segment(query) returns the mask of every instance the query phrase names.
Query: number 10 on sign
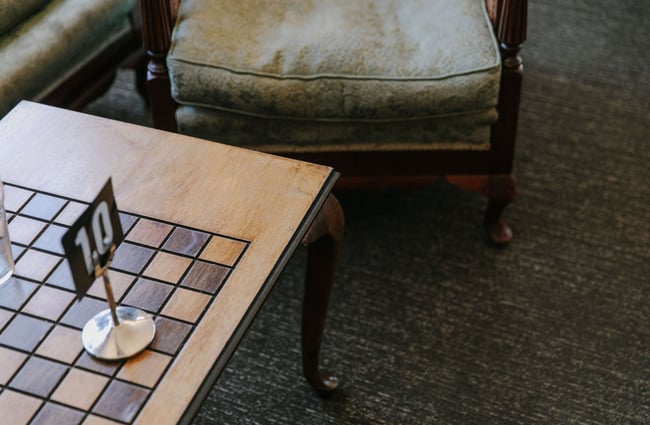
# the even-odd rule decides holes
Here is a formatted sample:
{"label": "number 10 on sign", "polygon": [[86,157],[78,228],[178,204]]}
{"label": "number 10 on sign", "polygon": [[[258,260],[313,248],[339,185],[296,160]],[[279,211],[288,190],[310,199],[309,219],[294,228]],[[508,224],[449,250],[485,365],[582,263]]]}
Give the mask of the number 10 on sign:
{"label": "number 10 on sign", "polygon": [[80,228],[75,238],[75,244],[81,248],[86,270],[89,275],[95,274],[95,264],[101,267],[108,262],[104,260],[105,254],[109,253],[112,246],[114,246],[113,235],[113,228],[110,219],[110,215],[107,203],[102,200],[94,211],[91,222],[92,226],[92,233],[96,249],[92,250],[88,233],[85,227]]}
{"label": "number 10 on sign", "polygon": [[116,247],[124,238],[114,197],[110,178],[95,199],[64,236],[62,240],[63,247],[69,262],[78,297],[83,297],[94,280],[100,276],[109,263]]}
{"label": "number 10 on sign", "polygon": [[102,359],[113,360],[131,357],[146,348],[155,336],[155,323],[148,313],[132,307],[117,307],[114,298],[108,275],[108,269],[117,246],[124,238],[114,197],[110,178],[97,197],[63,237],[62,242],[72,273],[78,297],[83,297],[94,280],[101,276],[104,282],[109,309],[101,311],[87,322],[82,331],[82,341],[85,349],[92,355]]}

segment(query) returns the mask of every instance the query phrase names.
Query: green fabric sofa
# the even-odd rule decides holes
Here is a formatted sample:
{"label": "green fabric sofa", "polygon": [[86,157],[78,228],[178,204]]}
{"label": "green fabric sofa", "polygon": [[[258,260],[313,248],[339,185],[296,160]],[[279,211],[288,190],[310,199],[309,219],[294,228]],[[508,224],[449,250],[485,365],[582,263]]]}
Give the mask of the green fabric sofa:
{"label": "green fabric sofa", "polygon": [[135,31],[129,15],[138,0],[0,0],[0,116],[4,115],[22,99],[41,101],[67,80],[75,78],[78,71],[118,41],[127,37]]}

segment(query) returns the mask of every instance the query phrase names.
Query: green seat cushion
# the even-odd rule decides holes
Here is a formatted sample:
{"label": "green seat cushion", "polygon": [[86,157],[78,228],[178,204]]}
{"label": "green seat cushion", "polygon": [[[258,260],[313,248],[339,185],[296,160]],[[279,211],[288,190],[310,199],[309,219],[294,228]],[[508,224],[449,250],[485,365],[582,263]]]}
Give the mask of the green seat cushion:
{"label": "green seat cushion", "polygon": [[53,0],[29,18],[0,37],[0,117],[7,112],[22,99],[38,100],[74,71],[80,67],[101,51],[107,45],[132,29],[128,15],[137,0]]}
{"label": "green seat cushion", "polygon": [[434,118],[452,114],[490,114],[496,105],[500,75],[500,55],[482,0],[262,0],[242,2],[235,0],[217,1],[183,0],[167,61],[170,69],[173,96],[180,104],[263,118],[320,121],[375,121],[380,122]]}
{"label": "green seat cushion", "polygon": [[494,108],[482,111],[457,114],[446,114],[433,117],[396,120],[333,120],[274,118],[231,112],[218,109],[186,105],[182,105],[175,111],[180,133],[242,147],[270,152],[320,152],[346,150],[369,151],[405,149],[410,150],[450,149],[471,150],[489,150],[490,126],[498,117]]}
{"label": "green seat cushion", "polygon": [[0,0],[0,35],[20,23],[41,7],[51,0]]}

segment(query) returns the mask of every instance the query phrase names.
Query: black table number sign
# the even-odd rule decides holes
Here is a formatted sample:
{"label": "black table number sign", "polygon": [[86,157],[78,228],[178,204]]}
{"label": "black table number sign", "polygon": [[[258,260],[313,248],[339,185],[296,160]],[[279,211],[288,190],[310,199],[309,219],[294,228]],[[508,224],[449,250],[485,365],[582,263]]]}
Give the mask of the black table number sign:
{"label": "black table number sign", "polygon": [[96,278],[101,274],[112,258],[116,247],[120,244],[124,237],[119,218],[117,206],[115,200],[110,177],[95,199],[65,234],[62,239],[62,245],[72,273],[78,298],[83,297]]}
{"label": "black table number sign", "polygon": [[124,238],[110,177],[96,198],[62,238],[62,242],[65,254],[69,262],[76,289],[78,299],[84,296],[95,279],[101,276],[104,282],[109,309],[101,311],[91,318],[84,326],[81,335],[84,349],[93,356],[105,360],[115,360],[127,358],[135,355],[147,347],[155,336],[155,323],[151,315],[134,307],[123,306],[117,307],[108,275],[108,268],[117,247]]}

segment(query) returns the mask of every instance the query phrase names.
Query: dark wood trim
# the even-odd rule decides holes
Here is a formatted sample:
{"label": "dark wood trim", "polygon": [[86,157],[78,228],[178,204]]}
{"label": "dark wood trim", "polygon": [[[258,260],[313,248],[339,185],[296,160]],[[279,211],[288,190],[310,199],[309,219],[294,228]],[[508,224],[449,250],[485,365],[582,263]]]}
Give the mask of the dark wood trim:
{"label": "dark wood trim", "polygon": [[497,10],[497,24],[496,33],[499,41],[503,46],[515,47],[519,48],[526,39],[527,27],[527,10],[528,0],[500,0]]}
{"label": "dark wood trim", "polygon": [[141,46],[139,32],[131,31],[118,39],[102,51],[90,61],[64,81],[41,100],[42,103],[74,110],[81,110],[92,101],[105,93],[110,87],[115,77],[117,69],[128,63],[136,63],[144,57],[144,51]]}
{"label": "dark wood trim", "polygon": [[340,151],[307,153],[287,152],[273,152],[280,155],[315,163],[331,166],[341,173],[342,177],[355,176],[376,177],[387,176],[425,176],[451,174],[486,174],[491,170],[490,159],[490,151],[468,150],[457,151],[451,150],[409,151],[354,151],[342,150]]}
{"label": "dark wood trim", "polygon": [[146,79],[150,105],[154,127],[159,129],[177,132],[177,126],[175,112],[177,105],[171,95],[171,86],[166,61],[166,57],[171,43],[170,39],[173,22],[172,17],[174,12],[171,4],[166,0],[141,0],[142,32],[142,44],[148,55],[147,72]]}
{"label": "dark wood trim", "polygon": [[523,62],[519,54],[522,44],[526,37],[527,0],[503,0],[498,3],[498,10],[496,32],[502,57],[502,70],[498,103],[497,108],[499,117],[491,130],[491,144],[490,173],[499,174],[508,174],[512,173],[520,100],[523,71]]}

